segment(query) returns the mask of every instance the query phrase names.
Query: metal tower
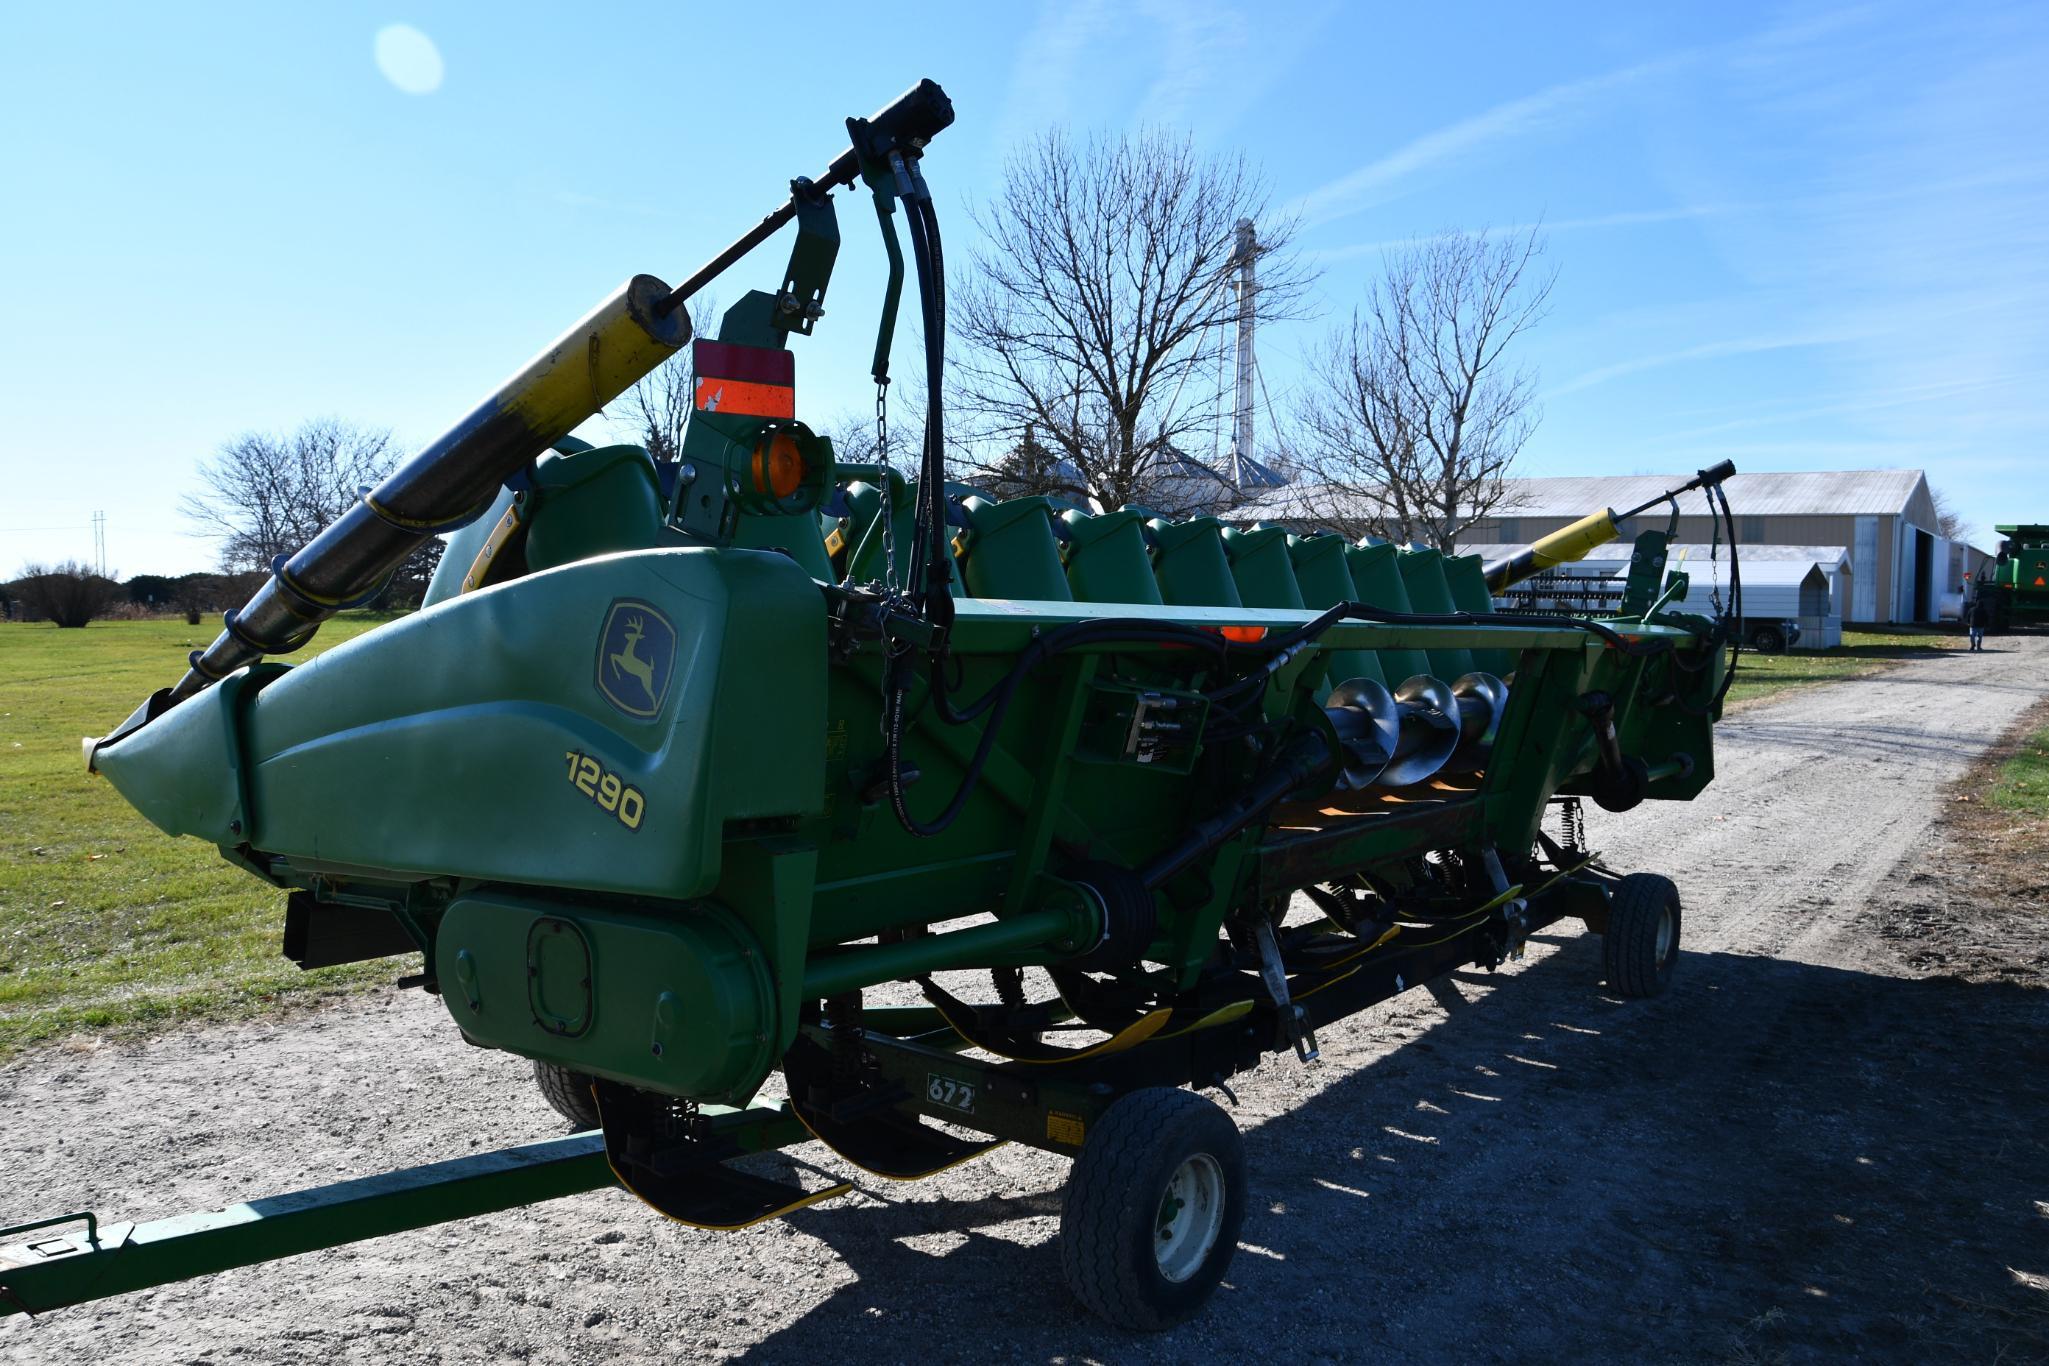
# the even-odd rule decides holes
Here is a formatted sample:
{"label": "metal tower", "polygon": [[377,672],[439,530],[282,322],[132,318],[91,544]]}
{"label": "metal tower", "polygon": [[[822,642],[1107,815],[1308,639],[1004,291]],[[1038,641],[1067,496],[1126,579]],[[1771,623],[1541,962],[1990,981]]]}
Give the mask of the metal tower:
{"label": "metal tower", "polygon": [[1235,417],[1227,474],[1234,489],[1244,488],[1245,462],[1253,459],[1253,415],[1255,376],[1254,342],[1256,281],[1254,276],[1257,247],[1254,223],[1248,218],[1238,219],[1232,261],[1236,273],[1237,315],[1235,350]]}

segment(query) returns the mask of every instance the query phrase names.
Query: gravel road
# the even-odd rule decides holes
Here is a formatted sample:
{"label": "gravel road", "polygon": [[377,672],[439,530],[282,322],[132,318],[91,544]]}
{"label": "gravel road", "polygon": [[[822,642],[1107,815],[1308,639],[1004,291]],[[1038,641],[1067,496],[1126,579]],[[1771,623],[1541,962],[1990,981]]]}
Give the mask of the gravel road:
{"label": "gravel road", "polygon": [[[695,1234],[611,1190],[0,1325],[0,1362],[222,1363],[1092,1360],[1716,1361],[2028,1360],[2049,1345],[2049,1002],[2039,979],[1923,977],[1879,933],[1942,855],[1930,834],[1944,785],[2045,693],[2049,639],[1930,659],[1746,710],[1721,728],[1718,780],[1700,801],[1594,818],[1593,841],[1616,867],[1667,871],[1686,897],[1686,956],[1665,999],[1625,1005],[1600,991],[1598,943],[1564,924],[1504,973],[1463,972],[1323,1032],[1320,1065],[1275,1059],[1237,1084],[1255,1190],[1236,1263],[1205,1318],[1159,1337],[1122,1336],[1091,1321],[1063,1293],[1054,1243],[1065,1162],[1011,1147],[925,1183],[900,1187],[859,1176],[857,1194],[736,1235]],[[177,1033],[143,1044],[48,1049],[0,1070],[0,1223],[88,1206],[113,1219],[156,1217],[560,1132],[517,1059],[466,1048],[434,999],[395,991],[266,1024]],[[795,1156],[837,1173],[837,1162],[814,1144]]]}

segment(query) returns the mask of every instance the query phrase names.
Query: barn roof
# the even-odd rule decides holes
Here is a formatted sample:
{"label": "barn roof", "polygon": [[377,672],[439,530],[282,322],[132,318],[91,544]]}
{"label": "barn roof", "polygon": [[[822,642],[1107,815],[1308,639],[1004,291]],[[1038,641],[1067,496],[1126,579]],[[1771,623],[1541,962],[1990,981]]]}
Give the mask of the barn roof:
{"label": "barn roof", "polygon": [[[1738,473],[1723,484],[1732,510],[1738,516],[1809,515],[1885,515],[1902,513],[1925,477],[1919,469]],[[1496,516],[1582,516],[1600,507],[1626,509],[1656,497],[1690,476],[1682,473],[1667,474],[1533,478],[1508,480],[1508,494]],[[1704,516],[1708,511],[1705,496],[1697,490],[1680,498],[1683,513]]]}
{"label": "barn roof", "polygon": [[[1786,516],[1896,515],[1903,512],[1926,477],[1917,469],[1738,473],[1723,486],[1736,516]],[[1691,472],[1636,475],[1526,478],[1505,481],[1507,495],[1489,516],[1494,519],[1525,517],[1580,517],[1605,507],[1623,511],[1654,498],[1691,477]],[[1258,498],[1247,510],[1282,520],[1357,517],[1368,498],[1327,485],[1301,482]],[[1678,499],[1683,513],[1694,516],[1708,514],[1706,496],[1697,490]]]}

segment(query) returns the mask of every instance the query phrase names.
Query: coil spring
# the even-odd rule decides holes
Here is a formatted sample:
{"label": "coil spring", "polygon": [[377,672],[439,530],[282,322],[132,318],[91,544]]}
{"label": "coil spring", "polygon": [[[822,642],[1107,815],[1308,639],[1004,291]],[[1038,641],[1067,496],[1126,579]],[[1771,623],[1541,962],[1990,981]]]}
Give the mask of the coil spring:
{"label": "coil spring", "polygon": [[1584,855],[1587,851],[1587,842],[1584,812],[1580,800],[1575,797],[1564,799],[1560,804],[1560,815],[1562,842],[1565,848],[1576,855]]}
{"label": "coil spring", "polygon": [[1025,1007],[1024,974],[1023,968],[1005,967],[991,968],[992,985],[1000,1002],[1006,1009],[1017,1010]]}
{"label": "coil spring", "polygon": [[662,1097],[663,1103],[656,1117],[658,1128],[664,1139],[672,1141],[683,1140],[695,1140],[701,1138],[707,1122],[701,1114],[697,1102],[676,1097]]}
{"label": "coil spring", "polygon": [[832,1075],[834,1090],[843,1096],[860,1088],[863,1075],[863,1007],[860,992],[852,992],[828,998],[825,1003],[823,1022],[831,1040]]}

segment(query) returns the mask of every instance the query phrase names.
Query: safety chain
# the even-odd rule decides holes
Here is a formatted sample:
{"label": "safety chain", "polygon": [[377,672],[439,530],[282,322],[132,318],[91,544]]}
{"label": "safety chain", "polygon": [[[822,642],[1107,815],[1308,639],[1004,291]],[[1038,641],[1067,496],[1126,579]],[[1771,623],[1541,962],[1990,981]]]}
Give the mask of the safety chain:
{"label": "safety chain", "polygon": [[886,595],[893,600],[900,592],[896,563],[893,508],[894,498],[893,482],[894,468],[889,454],[887,400],[889,379],[879,378],[876,385],[875,419],[877,460],[884,472],[879,515],[882,520],[882,537],[884,568],[883,582]]}

